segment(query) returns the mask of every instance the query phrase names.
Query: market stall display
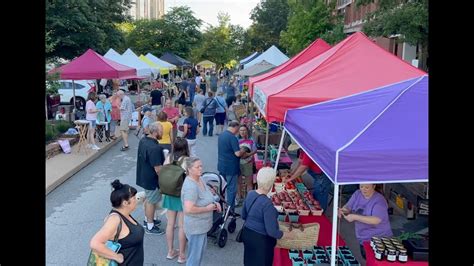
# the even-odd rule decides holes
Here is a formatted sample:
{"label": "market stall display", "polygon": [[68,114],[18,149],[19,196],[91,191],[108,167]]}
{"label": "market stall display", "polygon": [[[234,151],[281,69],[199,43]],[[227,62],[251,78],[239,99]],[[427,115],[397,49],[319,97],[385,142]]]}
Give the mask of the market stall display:
{"label": "market stall display", "polygon": [[414,261],[408,256],[406,248],[402,246],[398,245],[398,247],[393,245],[388,247],[381,242],[380,245],[374,244],[372,248],[371,244],[372,240],[371,242],[363,242],[364,249],[366,253],[366,265],[369,266],[418,266],[425,266],[429,265],[427,261]]}
{"label": "market stall display", "polygon": [[[302,108],[287,111],[283,133],[288,132],[294,140],[323,171],[334,184],[334,203],[339,202],[339,184],[345,184],[407,182],[428,182],[428,75],[402,81],[363,93]],[[333,229],[333,245],[336,246],[336,230]],[[333,215],[333,226],[337,226],[337,216]],[[332,213],[337,213],[338,204],[334,204]]]}

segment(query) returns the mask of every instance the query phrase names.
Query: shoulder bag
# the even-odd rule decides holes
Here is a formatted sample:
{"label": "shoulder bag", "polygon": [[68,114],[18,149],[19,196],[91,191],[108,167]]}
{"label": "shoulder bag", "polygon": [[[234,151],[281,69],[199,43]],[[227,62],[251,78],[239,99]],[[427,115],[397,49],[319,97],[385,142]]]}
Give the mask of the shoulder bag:
{"label": "shoulder bag", "polygon": [[[238,233],[236,237],[236,242],[240,242],[239,243],[243,242],[242,239],[242,232],[246,222],[248,220],[248,216],[247,215],[247,219],[242,226]],[[262,196],[262,194],[261,194],[257,196],[251,204],[247,212],[249,215],[250,213],[250,211],[253,205],[260,196]]]}

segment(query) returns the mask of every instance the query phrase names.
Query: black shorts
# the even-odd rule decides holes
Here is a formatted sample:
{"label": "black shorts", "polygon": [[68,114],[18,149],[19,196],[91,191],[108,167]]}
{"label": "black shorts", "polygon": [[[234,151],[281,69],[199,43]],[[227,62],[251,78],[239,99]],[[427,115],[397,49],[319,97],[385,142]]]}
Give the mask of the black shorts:
{"label": "black shorts", "polygon": [[223,113],[216,113],[215,115],[216,125],[224,125],[225,117],[226,117],[226,113],[225,112]]}

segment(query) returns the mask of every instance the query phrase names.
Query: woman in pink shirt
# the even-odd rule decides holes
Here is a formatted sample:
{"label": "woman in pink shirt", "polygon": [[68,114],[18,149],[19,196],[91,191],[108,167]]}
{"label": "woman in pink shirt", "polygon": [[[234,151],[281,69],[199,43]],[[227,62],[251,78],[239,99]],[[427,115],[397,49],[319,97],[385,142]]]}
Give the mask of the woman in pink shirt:
{"label": "woman in pink shirt", "polygon": [[114,91],[113,95],[109,98],[110,103],[111,101],[112,109],[111,113],[110,132],[111,136],[110,138],[114,140],[116,139],[115,134],[117,122],[120,120],[120,114],[121,98],[115,93],[118,91]]}
{"label": "woman in pink shirt", "polygon": [[171,99],[168,98],[165,103],[165,107],[161,110],[167,114],[167,117],[168,121],[172,123],[173,127],[173,140],[176,140],[177,132],[177,121],[179,120],[180,116],[179,109],[175,107],[172,106],[172,102]]}

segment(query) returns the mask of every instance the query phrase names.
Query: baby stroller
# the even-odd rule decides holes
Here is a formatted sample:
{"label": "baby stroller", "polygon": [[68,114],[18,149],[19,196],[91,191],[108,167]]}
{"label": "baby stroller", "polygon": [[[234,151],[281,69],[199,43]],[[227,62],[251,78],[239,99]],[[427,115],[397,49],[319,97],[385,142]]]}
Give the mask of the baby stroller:
{"label": "baby stroller", "polygon": [[232,233],[235,232],[236,226],[236,218],[232,216],[226,231],[225,226],[231,210],[230,205],[226,202],[225,197],[225,193],[227,184],[225,180],[221,175],[211,172],[206,172],[202,174],[202,178],[206,184],[214,194],[214,196],[219,203],[221,207],[222,211],[221,213],[215,212],[213,214],[213,223],[212,227],[207,234],[208,238],[209,237],[215,238],[215,244],[222,248],[226,245],[228,232]]}

